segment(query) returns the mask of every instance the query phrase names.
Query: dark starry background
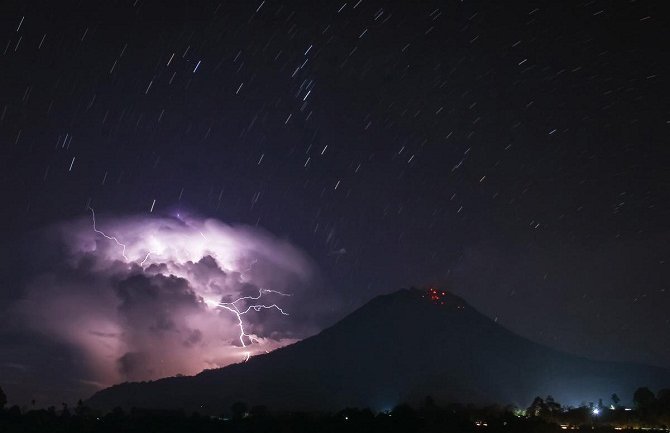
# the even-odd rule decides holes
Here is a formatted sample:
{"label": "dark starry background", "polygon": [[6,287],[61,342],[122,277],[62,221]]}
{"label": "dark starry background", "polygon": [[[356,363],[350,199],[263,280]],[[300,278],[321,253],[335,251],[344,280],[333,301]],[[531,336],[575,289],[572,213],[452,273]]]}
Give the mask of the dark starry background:
{"label": "dark starry background", "polygon": [[[520,334],[565,350],[599,358],[631,360],[670,367],[669,207],[670,187],[668,135],[670,131],[668,23],[658,1],[306,1],[214,1],[169,2],[165,1],[3,2],[0,11],[0,177],[3,270],[0,306],[20,297],[27,237],[40,227],[85,215],[89,204],[102,214],[137,214],[156,213],[190,212],[235,224],[258,225],[304,249],[318,264],[325,285],[343,301],[324,325],[378,294],[408,286],[443,285],[491,317]],[[0,375],[12,375],[12,353],[2,354]]]}

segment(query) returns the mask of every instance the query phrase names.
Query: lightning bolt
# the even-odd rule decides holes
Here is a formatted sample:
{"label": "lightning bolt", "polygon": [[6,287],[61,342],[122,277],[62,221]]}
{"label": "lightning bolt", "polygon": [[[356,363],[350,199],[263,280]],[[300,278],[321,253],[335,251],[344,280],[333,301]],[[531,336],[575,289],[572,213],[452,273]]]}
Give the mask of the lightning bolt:
{"label": "lightning bolt", "polygon": [[144,264],[149,258],[151,254],[151,251],[149,251],[144,258],[140,263],[140,266],[143,266]]}
{"label": "lightning bolt", "polygon": [[[262,310],[276,310],[284,316],[289,316],[281,307],[276,304],[254,303],[243,309],[237,304],[244,301],[257,301],[261,299],[264,294],[275,294],[281,296],[292,296],[292,295],[269,289],[259,289],[258,295],[241,297],[231,302],[219,302],[216,307],[227,310],[234,314],[237,319],[238,325],[240,331],[239,340],[243,348],[249,347],[244,338],[246,338],[251,344],[260,343],[254,334],[248,334],[245,330],[242,316],[252,311],[259,312]],[[127,261],[131,261],[126,254],[127,246],[116,237],[105,233],[97,228],[96,218],[94,208],[87,206],[91,213],[93,231],[107,239],[114,242],[122,249],[121,254]],[[142,267],[147,261],[152,253],[150,250],[139,263]],[[244,362],[248,361],[251,356],[250,352],[246,350]],[[257,260],[253,260],[246,271],[251,271],[253,265],[257,263]],[[204,234],[200,232],[203,239],[207,240]]]}
{"label": "lightning bolt", "polygon": [[[97,228],[96,221],[95,211],[92,207],[88,206],[88,208],[91,212],[93,231],[98,234],[109,240],[114,241],[118,246],[122,247],[122,255],[125,260],[130,261],[126,254],[126,250],[127,248],[126,244],[120,242],[117,237],[109,235],[102,231]],[[144,258],[140,263],[142,267],[149,258],[152,253],[149,251]]]}
{"label": "lightning bolt", "polygon": [[[257,296],[247,296],[241,297],[231,302],[224,303],[224,302],[218,304],[219,307],[234,313],[238,321],[238,326],[240,330],[239,340],[243,348],[247,347],[245,340],[245,336],[250,342],[250,344],[257,343],[259,342],[253,334],[247,334],[244,327],[242,316],[248,313],[252,310],[258,312],[265,309],[274,309],[278,311],[283,315],[288,316],[289,314],[276,304],[254,304],[250,305],[245,309],[240,309],[237,304],[242,301],[255,301],[260,300],[264,293],[273,293],[282,296],[290,296],[292,295],[269,289],[259,289],[259,292]],[[249,360],[251,354],[247,351],[245,354],[245,362]]]}
{"label": "lightning bolt", "polygon": [[122,247],[122,255],[124,259],[129,260],[129,259],[126,255],[126,245],[122,243],[114,236],[108,235],[102,231],[97,229],[96,222],[95,212],[93,208],[89,206],[88,209],[90,210],[92,219],[93,231],[98,234],[99,234],[107,239],[115,242],[118,246]]}

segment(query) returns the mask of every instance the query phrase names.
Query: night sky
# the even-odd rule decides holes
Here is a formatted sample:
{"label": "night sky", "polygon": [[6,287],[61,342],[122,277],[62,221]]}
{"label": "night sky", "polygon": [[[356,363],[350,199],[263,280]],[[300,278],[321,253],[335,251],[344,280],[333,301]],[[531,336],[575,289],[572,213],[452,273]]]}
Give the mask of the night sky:
{"label": "night sky", "polygon": [[[146,277],[141,267],[118,271],[118,247],[92,230],[91,207],[95,210],[99,225],[120,239],[159,220],[164,227],[182,227],[180,221],[219,220],[232,234],[254,277],[236,276],[234,293],[249,294],[262,287],[292,292],[290,319],[274,321],[257,333],[295,340],[320,330],[376,295],[411,286],[447,288],[502,325],[529,338],[563,350],[601,359],[638,361],[670,368],[670,200],[669,24],[657,1],[297,1],[228,1],[166,2],[140,1],[4,2],[0,8],[0,189],[2,199],[0,259],[0,383],[11,399],[84,397],[98,384],[80,345],[51,332],[63,324],[92,333],[76,312],[98,308],[67,291],[72,281],[94,293],[110,281],[115,289],[98,299],[122,310],[126,321],[151,310],[128,301],[152,281],[174,297],[161,298],[162,310],[181,302],[195,280],[176,282],[156,273]],[[80,235],[97,248],[70,254]],[[120,379],[145,379],[140,370],[127,370]],[[69,315],[54,306],[77,298]],[[231,267],[204,261],[199,269],[211,265],[231,276]],[[145,346],[150,334],[133,339],[136,350]]]}

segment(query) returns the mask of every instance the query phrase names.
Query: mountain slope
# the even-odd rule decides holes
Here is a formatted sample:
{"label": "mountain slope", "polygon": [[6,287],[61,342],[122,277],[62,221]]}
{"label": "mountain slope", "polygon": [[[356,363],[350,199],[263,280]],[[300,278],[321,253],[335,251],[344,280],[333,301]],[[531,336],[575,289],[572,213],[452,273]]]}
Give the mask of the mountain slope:
{"label": "mountain slope", "polygon": [[115,386],[95,394],[88,402],[92,406],[108,409],[112,407],[179,408],[217,414],[227,409],[235,401],[241,400],[253,405],[262,404],[277,409],[337,409],[347,406],[367,406],[377,409],[389,408],[403,401],[417,400],[429,394],[442,401],[527,404],[535,395],[552,393],[560,402],[575,404],[607,397],[613,393],[628,396],[640,385],[670,386],[670,371],[637,365],[593,361],[559,352],[529,341],[510,332],[479,313],[455,295],[415,290],[402,290],[393,294],[377,297],[333,326],[315,336],[266,355],[255,357],[245,363],[207,371],[192,377],[169,378],[147,383],[129,383]]}

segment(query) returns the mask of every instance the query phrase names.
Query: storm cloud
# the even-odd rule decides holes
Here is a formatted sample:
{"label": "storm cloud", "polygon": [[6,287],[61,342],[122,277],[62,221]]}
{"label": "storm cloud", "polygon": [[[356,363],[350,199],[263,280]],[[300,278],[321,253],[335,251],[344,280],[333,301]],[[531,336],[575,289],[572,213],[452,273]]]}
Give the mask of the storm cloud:
{"label": "storm cloud", "polygon": [[296,341],[318,330],[315,320],[318,308],[305,310],[318,291],[317,275],[310,259],[293,245],[256,228],[230,226],[214,219],[157,217],[96,217],[91,209],[90,217],[57,225],[44,231],[33,254],[33,275],[24,284],[20,297],[5,310],[14,332],[37,345],[49,343],[54,357],[69,365],[71,380],[98,388],[129,380],[138,381],[182,374],[196,374],[204,369],[221,367]]}

